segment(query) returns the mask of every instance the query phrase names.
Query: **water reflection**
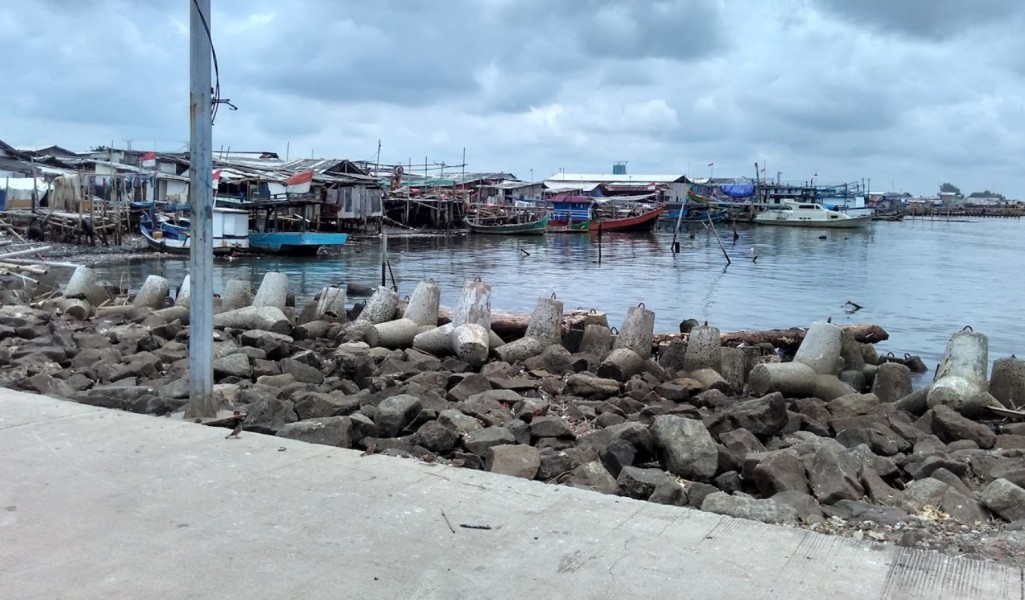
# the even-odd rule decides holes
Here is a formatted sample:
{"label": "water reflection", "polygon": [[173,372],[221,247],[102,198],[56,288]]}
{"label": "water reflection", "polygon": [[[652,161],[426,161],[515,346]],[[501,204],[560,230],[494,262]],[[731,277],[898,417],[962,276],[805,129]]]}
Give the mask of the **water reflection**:
{"label": "water reflection", "polygon": [[[642,302],[656,312],[659,331],[675,331],[683,318],[706,320],[726,330],[786,327],[832,317],[834,322],[876,322],[887,328],[893,337],[882,349],[920,353],[934,366],[951,334],[968,324],[990,336],[992,357],[1025,352],[1021,326],[1014,315],[1025,292],[1025,280],[1017,276],[1025,265],[1025,253],[1020,246],[1021,221],[998,219],[974,222],[935,222],[876,223],[863,232],[738,226],[736,242],[731,228],[719,227],[719,234],[732,262],[728,269],[714,232],[699,223],[681,228],[679,254],[671,253],[672,229],[648,235],[603,234],[599,266],[597,238],[586,235],[556,235],[518,238],[471,236],[448,238],[390,238],[389,258],[401,295],[408,295],[418,281],[433,277],[441,286],[443,303],[454,304],[464,282],[478,276],[492,284],[494,308],[530,311],[537,299],[555,292],[569,306],[607,310],[614,325],[621,321],[627,308]],[[355,240],[336,256],[305,259],[254,257],[215,261],[215,287],[220,290],[227,279],[240,278],[258,283],[268,270],[287,272],[298,298],[307,298],[323,286],[345,281],[377,285],[381,276],[378,240]],[[122,277],[136,289],[148,273],[161,274],[177,284],[185,277],[187,260],[163,257],[99,270],[104,277],[117,282]],[[865,308],[851,316],[845,313],[845,303],[852,300]]]}

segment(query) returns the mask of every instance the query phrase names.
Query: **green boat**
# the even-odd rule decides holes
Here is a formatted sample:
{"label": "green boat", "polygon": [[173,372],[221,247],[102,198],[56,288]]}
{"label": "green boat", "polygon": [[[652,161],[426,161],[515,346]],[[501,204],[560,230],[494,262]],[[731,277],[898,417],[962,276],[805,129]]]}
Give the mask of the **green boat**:
{"label": "green boat", "polygon": [[550,221],[548,225],[548,233],[571,234],[580,233],[585,234],[590,233],[591,219],[570,223]]}
{"label": "green boat", "polygon": [[532,220],[526,220],[499,218],[472,221],[468,218],[464,218],[463,222],[472,233],[479,234],[510,235],[542,235],[546,232],[550,216],[546,214]]}

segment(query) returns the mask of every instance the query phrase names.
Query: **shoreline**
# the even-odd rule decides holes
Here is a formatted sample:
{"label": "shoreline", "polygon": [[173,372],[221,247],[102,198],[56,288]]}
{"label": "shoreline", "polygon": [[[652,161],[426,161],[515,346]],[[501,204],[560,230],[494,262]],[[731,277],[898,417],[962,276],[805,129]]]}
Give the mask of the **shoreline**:
{"label": "shoreline", "polygon": [[[1025,516],[1004,499],[1025,495],[1025,424],[1004,421],[997,430],[943,406],[926,406],[927,391],[912,391],[909,366],[879,359],[872,344],[860,342],[832,323],[814,323],[791,357],[769,342],[728,347],[715,327],[697,326],[652,356],[654,314],[636,306],[613,337],[603,315],[589,313],[567,327],[546,325],[543,306],[562,313],[559,300],[542,299],[521,339],[485,342],[485,354],[476,354],[472,334],[453,347],[448,340],[462,326],[438,325],[437,304],[427,326],[395,317],[417,314],[425,296],[414,293],[414,310],[400,311],[397,296],[379,291],[359,314],[344,316],[315,299],[302,308],[287,305],[287,276],[268,274],[253,300],[250,289],[226,293],[222,301],[236,303],[215,317],[214,400],[239,423],[241,435],[257,433],[500,474],[902,546],[927,548],[1025,566],[1025,532],[1009,523]],[[188,404],[188,307],[166,306],[167,282],[152,276],[131,303],[95,306],[84,299],[52,298],[0,306],[0,376],[8,386],[85,404],[154,415],[178,415]],[[418,340],[389,349],[377,343],[398,335],[412,322],[413,330],[443,336],[430,353]],[[465,289],[488,295],[486,285],[472,282]]]}

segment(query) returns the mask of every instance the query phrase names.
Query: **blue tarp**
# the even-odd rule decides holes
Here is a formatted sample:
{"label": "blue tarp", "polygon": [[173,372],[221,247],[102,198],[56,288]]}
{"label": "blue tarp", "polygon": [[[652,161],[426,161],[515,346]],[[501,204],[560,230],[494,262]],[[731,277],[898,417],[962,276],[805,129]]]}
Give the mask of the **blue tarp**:
{"label": "blue tarp", "polygon": [[721,186],[721,190],[728,196],[732,198],[746,198],[752,196],[754,193],[755,186],[752,184],[725,184]]}

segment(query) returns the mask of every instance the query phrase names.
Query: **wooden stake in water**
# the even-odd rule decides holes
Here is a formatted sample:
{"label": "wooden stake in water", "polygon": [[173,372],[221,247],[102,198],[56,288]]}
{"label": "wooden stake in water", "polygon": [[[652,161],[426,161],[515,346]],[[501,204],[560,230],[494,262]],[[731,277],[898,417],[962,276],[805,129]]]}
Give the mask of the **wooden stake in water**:
{"label": "wooden stake in water", "polygon": [[597,232],[598,250],[598,265],[601,265],[602,259],[602,236],[603,238],[602,222],[599,220]]}
{"label": "wooden stake in water", "polygon": [[727,266],[731,265],[731,261],[727,253],[719,235],[712,219],[711,213],[708,213],[708,223],[715,235],[719,245],[727,261]]}
{"label": "wooden stake in water", "polygon": [[387,235],[386,231],[382,231],[381,246],[381,286],[386,288],[387,282],[387,265],[388,261],[387,256]]}

